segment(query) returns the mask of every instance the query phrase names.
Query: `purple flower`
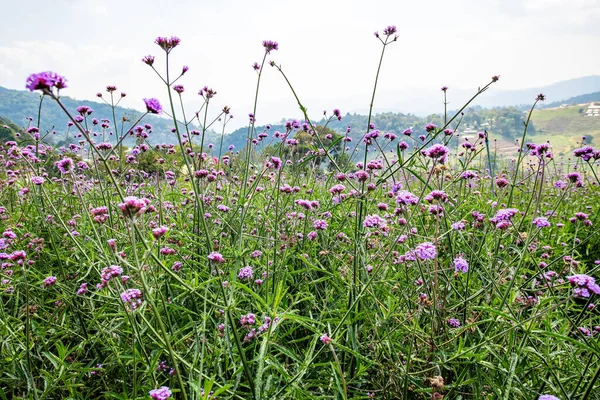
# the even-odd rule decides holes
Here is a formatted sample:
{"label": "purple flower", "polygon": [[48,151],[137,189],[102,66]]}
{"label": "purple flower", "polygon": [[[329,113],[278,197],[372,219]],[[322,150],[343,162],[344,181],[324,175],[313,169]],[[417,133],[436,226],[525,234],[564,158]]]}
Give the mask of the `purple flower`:
{"label": "purple flower", "polygon": [[[142,304],[142,292],[138,289],[126,289],[120,296],[122,300],[126,305],[129,310],[134,311]],[[169,397],[165,397],[166,400]],[[170,391],[169,394],[170,396]]]}
{"label": "purple flower", "polygon": [[595,294],[600,295],[600,286],[595,283],[595,279],[593,277],[583,274],[578,274],[571,276],[566,277],[573,288],[574,286],[574,295],[577,297],[582,297],[587,298],[591,296],[590,292]]}
{"label": "purple flower", "polygon": [[434,145],[424,151],[423,154],[428,157],[438,161],[443,164],[447,160],[447,156],[449,152],[449,149],[445,146],[441,144],[434,144]]}
{"label": "purple flower", "polygon": [[547,218],[543,217],[538,217],[533,220],[533,224],[537,226],[539,228],[547,227],[551,226],[551,225]]}
{"label": "purple flower", "polygon": [[216,252],[212,252],[206,257],[211,261],[217,263],[224,263],[225,261],[224,257],[220,253]]}
{"label": "purple flower", "polygon": [[56,283],[57,279],[55,276],[49,276],[43,280],[43,287],[47,288],[48,287],[52,286]]}
{"label": "purple flower", "polygon": [[457,319],[455,318],[451,318],[446,321],[448,326],[452,328],[457,328],[461,326],[461,322]]}
{"label": "purple flower", "polygon": [[238,278],[241,280],[245,280],[247,279],[249,280],[253,278],[253,269],[251,266],[247,266],[242,268],[241,268],[238,274]]}
{"label": "purple flower", "polygon": [[385,228],[387,225],[385,220],[376,214],[373,215],[367,215],[364,220],[363,225],[364,227],[373,228]]}
{"label": "purple flower", "polygon": [[278,43],[274,41],[266,40],[264,40],[262,44],[265,49],[267,54],[271,52],[273,50],[278,50]]}
{"label": "purple flower", "polygon": [[431,132],[433,131],[438,127],[434,124],[430,124],[432,123],[425,125],[425,129],[427,132]]}
{"label": "purple flower", "polygon": [[155,57],[151,55],[146,55],[148,56],[143,57],[142,61],[146,64],[150,66],[152,66],[154,62],[155,58]]}
{"label": "purple flower", "polygon": [[31,182],[36,185],[41,185],[45,182],[45,178],[39,176],[35,176],[31,178]]}
{"label": "purple flower", "polygon": [[51,91],[54,86],[58,89],[63,89],[67,87],[65,78],[53,72],[47,71],[45,72],[35,73],[30,75],[27,79],[26,84],[26,88],[32,91],[37,90],[41,90],[45,92]]}
{"label": "purple flower", "polygon": [[149,390],[149,394],[153,400],[165,400],[169,399],[170,396],[171,398],[172,393],[169,388],[170,387],[164,386],[161,387],[157,389]]}
{"label": "purple flower", "polygon": [[390,36],[398,31],[397,30],[396,26],[391,25],[387,27],[383,30],[384,35],[389,36]]}
{"label": "purple flower", "polygon": [[65,157],[56,163],[56,165],[59,170],[62,174],[70,173],[73,167],[73,161],[71,158]]}
{"label": "purple flower", "polygon": [[158,37],[155,39],[155,43],[168,53],[180,43],[181,41],[182,40],[177,37],[173,36],[169,38],[163,37]]}
{"label": "purple flower", "polygon": [[184,92],[184,88],[183,85],[175,85],[174,87],[173,85],[173,90],[177,92],[179,94],[183,93]]}
{"label": "purple flower", "polygon": [[410,192],[406,191],[399,191],[397,194],[396,198],[396,202],[398,205],[402,204],[404,205],[417,204],[419,200],[417,196]]}
{"label": "purple flower", "polygon": [[337,118],[340,122],[342,118],[341,111],[339,109],[334,109],[333,112],[334,116],[337,117]]}
{"label": "purple flower", "polygon": [[458,256],[453,261],[456,273],[457,272],[462,272],[464,273],[468,272],[469,266],[468,262],[462,257]]}
{"label": "purple flower", "polygon": [[327,333],[324,333],[320,338],[320,340],[322,343],[327,345],[332,343],[333,341],[334,340],[330,337],[329,337]]}
{"label": "purple flower", "polygon": [[320,220],[318,219],[313,222],[313,227],[318,230],[326,230],[328,226],[327,222],[324,220]]}
{"label": "purple flower", "polygon": [[434,244],[430,242],[425,242],[416,246],[414,252],[417,257],[422,260],[434,260],[437,256],[437,250]]}
{"label": "purple flower", "polygon": [[123,199],[123,203],[119,203],[118,206],[121,210],[124,216],[132,218],[144,212],[146,207],[149,203],[149,200],[144,198],[143,199],[133,196],[128,196]]}
{"label": "purple flower", "polygon": [[544,394],[539,397],[538,400],[560,400],[559,398],[552,395]]}
{"label": "purple flower", "polygon": [[143,99],[145,103],[148,112],[153,114],[157,114],[161,113],[162,109],[162,107],[158,99],[154,98],[149,98],[147,99]]}

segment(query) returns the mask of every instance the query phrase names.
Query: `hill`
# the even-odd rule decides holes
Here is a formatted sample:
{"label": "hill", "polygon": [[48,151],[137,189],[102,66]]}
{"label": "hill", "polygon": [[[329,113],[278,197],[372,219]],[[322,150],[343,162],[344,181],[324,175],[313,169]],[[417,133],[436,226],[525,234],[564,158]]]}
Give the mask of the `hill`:
{"label": "hill", "polygon": [[[0,86],[0,116],[13,122],[19,131],[30,124],[29,118],[37,119],[40,100],[40,94],[26,91],[7,89]],[[61,141],[66,135],[68,118],[55,102],[49,99],[44,99],[42,110],[40,128],[42,132],[56,130],[55,141]],[[153,125],[153,131],[151,139],[151,143],[173,142],[174,140],[171,130],[174,123],[168,118],[152,115],[147,115],[142,122]],[[62,96],[61,100],[67,109],[76,114],[75,109],[81,105],[89,105],[94,111],[91,117],[110,120],[113,126],[113,118],[112,109],[108,104],[96,101],[80,101],[67,96]],[[131,125],[142,115],[141,111],[117,106],[114,110],[118,125],[125,117]],[[130,127],[126,122],[125,127]]]}
{"label": "hill", "polygon": [[600,143],[600,116],[587,116],[581,111],[586,109],[578,105],[574,106],[535,110],[532,117],[536,127],[536,134],[531,138],[538,142],[549,140],[555,149],[561,149],[556,153],[560,156],[560,152],[566,153],[574,148],[579,147],[583,136],[586,136],[586,143],[591,144],[596,144]]}

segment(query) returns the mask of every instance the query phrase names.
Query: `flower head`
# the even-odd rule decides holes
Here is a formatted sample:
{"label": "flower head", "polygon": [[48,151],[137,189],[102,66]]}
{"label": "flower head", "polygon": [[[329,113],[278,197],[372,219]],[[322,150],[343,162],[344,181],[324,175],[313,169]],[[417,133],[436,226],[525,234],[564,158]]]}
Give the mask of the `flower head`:
{"label": "flower head", "polygon": [[45,92],[50,92],[54,86],[56,89],[63,89],[67,87],[65,78],[53,72],[47,71],[45,72],[35,73],[30,75],[27,79],[26,84],[26,88],[32,91],[37,90],[41,90]]}
{"label": "flower head", "polygon": [[182,40],[177,37],[173,36],[169,38],[165,37],[158,37],[155,39],[155,43],[164,50],[168,53],[180,43],[181,41]]}
{"label": "flower head", "polygon": [[154,400],[166,400],[170,397],[171,397],[172,393],[169,388],[169,387],[165,386],[159,387],[161,388],[150,390],[149,393],[150,397]]}
{"label": "flower head", "polygon": [[456,273],[457,272],[462,272],[464,273],[468,272],[469,266],[468,262],[462,257],[458,256],[453,261]]}
{"label": "flower head", "polygon": [[278,50],[278,43],[274,41],[266,40],[264,40],[262,44],[265,49],[267,54],[271,52],[273,50]]}
{"label": "flower head", "polygon": [[158,99],[154,98],[150,98],[146,99],[143,99],[145,103],[148,112],[152,114],[160,114],[162,111],[162,107]]}

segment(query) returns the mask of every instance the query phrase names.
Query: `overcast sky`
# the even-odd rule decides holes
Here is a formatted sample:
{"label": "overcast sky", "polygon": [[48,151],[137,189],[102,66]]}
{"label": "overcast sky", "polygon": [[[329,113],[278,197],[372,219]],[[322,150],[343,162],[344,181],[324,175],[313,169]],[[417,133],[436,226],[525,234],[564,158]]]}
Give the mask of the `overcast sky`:
{"label": "overcast sky", "polygon": [[[280,49],[267,57],[282,65],[313,118],[318,118],[323,109],[341,108],[343,112],[367,109],[381,46],[372,33],[389,25],[397,25],[399,40],[386,49],[379,85],[385,104],[376,102],[375,108],[411,112],[406,104],[419,101],[417,93],[436,93],[442,85],[465,89],[485,85],[493,74],[502,76],[495,88],[503,90],[541,86],[567,79],[600,73],[600,0],[520,0],[333,1],[325,0],[223,1],[187,0],[167,1],[97,0],[28,0],[4,2],[0,32],[0,86],[22,90],[29,73],[51,70],[65,76],[70,87],[63,94],[80,99],[92,99],[109,83],[128,93],[124,106],[141,109],[144,97],[165,98],[165,88],[141,58],[148,54],[155,55],[157,68],[163,69],[164,52],[153,42],[157,36],[178,36],[183,41],[171,54],[174,70],[188,64],[190,70],[180,82],[186,87],[185,98],[190,110],[198,104],[197,89],[207,85],[218,92],[214,100],[215,111],[225,105],[231,106],[236,127],[246,123],[253,104],[256,75],[251,66],[263,56],[262,40],[278,41]],[[263,124],[298,115],[297,107],[282,77],[272,67],[265,67],[256,122]]]}

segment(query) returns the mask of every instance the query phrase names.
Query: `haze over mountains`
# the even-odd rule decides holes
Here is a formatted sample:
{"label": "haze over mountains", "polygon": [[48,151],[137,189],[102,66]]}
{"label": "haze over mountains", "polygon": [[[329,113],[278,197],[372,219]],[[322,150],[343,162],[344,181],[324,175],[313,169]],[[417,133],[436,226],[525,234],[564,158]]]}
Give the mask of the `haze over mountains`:
{"label": "haze over mountains", "polygon": [[[531,105],[539,92],[547,96],[547,102],[557,105],[571,98],[600,91],[600,76],[595,75],[558,82],[547,86],[517,90],[501,90],[493,86],[471,104],[489,108],[508,106]],[[443,95],[439,88],[427,90],[419,89],[412,89],[402,93],[390,93],[383,88],[377,93],[375,112],[397,112],[419,116],[443,113]],[[11,121],[18,126],[28,126],[27,117],[36,117],[39,104],[39,94],[21,90],[13,90],[0,87],[0,116]],[[341,108],[343,114],[367,114],[369,95],[342,99],[308,99],[302,103],[314,105],[309,110],[309,116],[317,120],[321,118],[323,109],[331,110],[333,106]],[[44,101],[42,115],[42,130],[54,129],[57,133],[57,139],[63,136],[66,131],[67,118],[53,101],[48,99]],[[91,106],[96,112],[91,117],[112,119],[112,112],[109,106],[104,103],[100,103],[96,97],[89,100],[76,100],[64,95],[63,100],[68,109],[74,111],[77,106],[84,104]],[[147,116],[143,121],[153,125],[153,142],[170,142],[172,123],[168,118],[156,116]],[[449,109],[459,109],[477,90],[449,88],[448,93]],[[270,114],[278,115],[277,119],[268,121],[260,118],[259,125],[270,123],[275,125],[287,118],[300,118],[297,107],[282,109],[279,114],[274,114],[275,110],[279,110],[283,104],[274,104]],[[237,145],[244,142],[246,129],[240,128],[234,131],[230,127],[235,128],[247,124],[244,110],[237,110],[236,125],[230,124],[225,131],[241,137],[229,140]],[[130,124],[144,111],[120,108],[116,109],[116,117],[119,122],[124,115],[131,119]],[[600,92],[598,96],[592,95],[580,98],[589,101],[600,100]],[[260,100],[261,108],[268,108],[271,103],[267,99]],[[221,136],[211,132],[212,139]],[[315,104],[324,104],[319,110]],[[215,130],[220,132],[221,128],[215,125]]]}

